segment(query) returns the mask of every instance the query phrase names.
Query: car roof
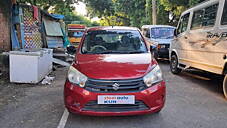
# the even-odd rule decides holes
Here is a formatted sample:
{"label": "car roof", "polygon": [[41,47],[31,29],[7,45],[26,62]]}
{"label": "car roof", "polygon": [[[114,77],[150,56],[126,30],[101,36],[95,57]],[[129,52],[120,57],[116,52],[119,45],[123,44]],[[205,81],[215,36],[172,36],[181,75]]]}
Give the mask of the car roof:
{"label": "car roof", "polygon": [[176,28],[174,26],[164,25],[143,25],[142,28],[150,28],[161,27],[165,27]]}
{"label": "car roof", "polygon": [[201,9],[207,6],[208,4],[208,6],[213,3],[220,1],[218,0],[206,0],[202,2],[184,11],[181,15],[182,16],[192,11],[199,9]]}
{"label": "car roof", "polygon": [[87,28],[87,31],[91,31],[104,30],[140,30],[138,28],[134,27],[120,26],[99,26],[97,27],[93,27]]}

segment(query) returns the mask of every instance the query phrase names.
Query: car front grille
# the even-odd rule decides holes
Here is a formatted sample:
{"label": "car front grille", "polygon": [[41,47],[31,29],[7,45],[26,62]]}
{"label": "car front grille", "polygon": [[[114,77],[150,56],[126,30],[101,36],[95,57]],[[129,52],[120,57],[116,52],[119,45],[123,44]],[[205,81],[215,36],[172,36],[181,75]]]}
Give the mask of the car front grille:
{"label": "car front grille", "polygon": [[104,80],[88,79],[88,81],[86,83],[85,88],[86,90],[94,92],[113,93],[135,92],[140,91],[146,89],[146,86],[142,78],[138,78],[140,79],[121,80]]}
{"label": "car front grille", "polygon": [[82,110],[84,111],[88,111],[103,112],[122,112],[137,111],[141,111],[150,109],[142,102],[144,101],[135,101],[135,104],[97,104],[97,101],[91,101],[87,103]]}

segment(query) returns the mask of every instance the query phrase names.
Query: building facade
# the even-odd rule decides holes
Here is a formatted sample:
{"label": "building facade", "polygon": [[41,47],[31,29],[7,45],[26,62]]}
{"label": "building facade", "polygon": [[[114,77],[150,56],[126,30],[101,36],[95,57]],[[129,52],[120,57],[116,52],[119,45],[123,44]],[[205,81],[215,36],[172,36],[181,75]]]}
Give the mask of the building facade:
{"label": "building facade", "polygon": [[11,20],[10,22],[11,18],[11,4],[12,6],[11,0],[0,0],[0,52],[7,51],[9,51],[11,49],[10,36],[10,26]]}

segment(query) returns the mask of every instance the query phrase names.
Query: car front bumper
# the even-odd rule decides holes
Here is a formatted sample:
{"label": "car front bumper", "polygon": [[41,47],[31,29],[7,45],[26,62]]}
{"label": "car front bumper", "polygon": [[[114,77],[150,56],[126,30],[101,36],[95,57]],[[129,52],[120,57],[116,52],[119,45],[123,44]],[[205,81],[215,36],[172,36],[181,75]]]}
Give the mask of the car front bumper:
{"label": "car front bumper", "polygon": [[[139,92],[121,93],[99,93],[88,91],[72,84],[68,81],[66,81],[64,90],[64,94],[65,106],[68,110],[68,111],[72,113],[84,115],[99,116],[118,116],[135,115],[139,115],[143,114],[154,113],[159,111],[164,107],[166,95],[166,90],[165,83],[164,81],[157,84],[145,90]],[[103,111],[89,110],[85,110],[85,106],[90,102],[92,101],[96,102],[97,100],[98,95],[134,95],[136,101],[140,101],[144,103],[147,107],[147,109],[142,110],[138,110],[134,109],[132,112],[131,110],[125,111],[121,111],[119,108],[119,111]]]}

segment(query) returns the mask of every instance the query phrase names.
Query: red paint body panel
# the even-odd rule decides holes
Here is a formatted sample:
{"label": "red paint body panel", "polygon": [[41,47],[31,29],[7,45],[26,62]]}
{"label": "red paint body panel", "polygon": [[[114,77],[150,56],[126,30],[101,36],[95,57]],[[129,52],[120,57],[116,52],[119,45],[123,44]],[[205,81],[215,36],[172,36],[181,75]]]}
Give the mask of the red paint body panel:
{"label": "red paint body panel", "polygon": [[[64,92],[65,101],[65,105],[68,110],[73,113],[78,114],[96,116],[117,116],[134,115],[138,115],[152,113],[159,111],[163,108],[165,103],[165,99],[166,91],[165,82],[162,82],[147,89],[140,92],[128,93],[98,93],[90,92],[84,89],[77,86],[71,84],[70,82],[66,81]],[[88,101],[93,101],[97,100],[98,95],[135,95],[135,99],[138,100],[143,101],[149,108],[149,110],[138,111],[120,112],[104,112],[86,111],[82,111],[82,109],[86,103],[90,102]],[[68,96],[72,97],[73,101],[74,100],[72,104],[68,104],[66,100],[66,99]],[[73,106],[74,103],[80,103],[80,106]]]}
{"label": "red paint body panel", "polygon": [[77,54],[76,59],[77,62],[75,66],[79,68],[77,69],[84,74],[86,74],[88,78],[99,79],[107,79],[111,80],[118,79],[130,79],[143,77],[150,69],[154,62],[152,62],[152,57],[150,53],[145,53],[147,54],[119,54],[113,55],[115,54],[103,55],[97,55],[81,54]]}

